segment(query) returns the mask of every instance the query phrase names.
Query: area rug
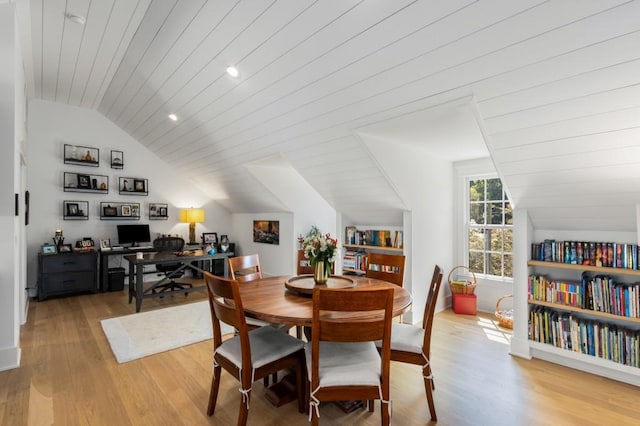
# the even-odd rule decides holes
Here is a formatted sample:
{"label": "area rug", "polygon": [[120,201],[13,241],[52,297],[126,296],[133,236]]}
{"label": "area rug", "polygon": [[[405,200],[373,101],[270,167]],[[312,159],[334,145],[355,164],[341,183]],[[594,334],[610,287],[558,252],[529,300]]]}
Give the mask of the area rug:
{"label": "area rug", "polygon": [[[102,320],[101,325],[118,363],[122,363],[195,343],[212,338],[212,330],[210,309],[207,301],[187,304]],[[223,323],[223,334],[231,333],[233,329]]]}

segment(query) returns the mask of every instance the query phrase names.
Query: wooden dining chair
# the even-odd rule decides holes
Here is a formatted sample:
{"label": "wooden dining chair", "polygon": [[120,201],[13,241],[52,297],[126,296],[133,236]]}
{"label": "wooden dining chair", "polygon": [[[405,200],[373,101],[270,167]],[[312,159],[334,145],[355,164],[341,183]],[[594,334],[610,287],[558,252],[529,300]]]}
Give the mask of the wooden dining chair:
{"label": "wooden dining chair", "polygon": [[[214,355],[213,360],[213,374],[207,413],[210,417],[215,411],[221,376],[222,367],[241,383],[240,391],[241,395],[238,419],[238,425],[246,425],[248,416],[251,389],[253,382],[265,378],[278,371],[287,368],[295,369],[298,391],[298,408],[301,413],[305,412],[304,375],[304,343],[294,337],[270,327],[261,327],[249,331],[245,319],[238,281],[217,276],[204,271],[207,288],[213,328]],[[220,321],[232,326],[239,332],[233,338],[223,341]]]}
{"label": "wooden dining chair", "polygon": [[[305,345],[308,386],[309,415],[313,425],[319,425],[319,405],[321,401],[381,400],[382,424],[388,426],[390,419],[389,381],[391,325],[394,291],[392,287],[373,289],[332,289],[315,287],[313,293],[312,340]],[[381,351],[377,352],[375,341],[381,340]]]}
{"label": "wooden dining chair", "polygon": [[296,274],[299,275],[310,274],[314,274],[314,269],[310,266],[309,259],[306,259],[304,255],[304,250],[298,250],[297,255]]}
{"label": "wooden dining chair", "polygon": [[366,277],[371,278],[380,279],[397,285],[403,288],[404,277],[405,259],[406,259],[404,255],[393,255],[381,253],[368,253],[367,266],[365,273]]}
{"label": "wooden dining chair", "polygon": [[262,273],[258,254],[254,254],[250,255],[238,256],[228,258],[229,274],[232,279],[242,282],[251,281],[262,278]]}
{"label": "wooden dining chair", "polygon": [[[239,256],[228,258],[229,274],[230,278],[240,283],[254,281],[262,278],[262,272],[258,254]],[[268,326],[283,332],[287,332],[292,327],[279,324],[274,324],[252,318],[246,318],[247,324],[250,329],[259,327]],[[265,387],[269,385],[269,377],[265,377],[264,382]],[[274,383],[277,382],[277,371],[272,378]],[[299,340],[302,336],[297,332]]]}
{"label": "wooden dining chair", "polygon": [[[426,304],[423,316],[422,326],[418,327],[410,324],[393,323],[391,335],[391,360],[401,362],[422,366],[422,372],[427,400],[428,405],[432,420],[437,422],[433,393],[435,386],[429,358],[432,327],[437,299],[443,275],[440,268],[437,264],[434,269],[426,300]],[[381,342],[376,343],[381,351],[382,349]]]}
{"label": "wooden dining chair", "polygon": [[[309,259],[305,258],[304,254],[304,250],[298,250],[297,256],[297,260],[296,275],[314,275],[314,268],[310,266],[310,262]],[[331,270],[330,274],[335,274],[335,262],[331,262]]]}

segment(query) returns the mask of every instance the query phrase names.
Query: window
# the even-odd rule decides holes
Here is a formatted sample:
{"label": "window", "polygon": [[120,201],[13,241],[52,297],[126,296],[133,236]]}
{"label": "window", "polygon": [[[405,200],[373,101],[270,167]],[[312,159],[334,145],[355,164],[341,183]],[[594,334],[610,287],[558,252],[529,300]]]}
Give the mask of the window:
{"label": "window", "polygon": [[513,220],[511,206],[502,186],[500,178],[467,178],[468,186],[466,224],[467,246],[467,261],[470,270],[477,274],[502,278],[512,278],[513,274],[512,261]]}

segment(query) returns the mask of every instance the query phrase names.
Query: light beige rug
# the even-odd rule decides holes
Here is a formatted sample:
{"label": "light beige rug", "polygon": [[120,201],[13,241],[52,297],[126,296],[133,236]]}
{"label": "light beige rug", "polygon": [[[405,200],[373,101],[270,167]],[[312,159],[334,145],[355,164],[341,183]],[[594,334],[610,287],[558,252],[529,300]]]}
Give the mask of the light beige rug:
{"label": "light beige rug", "polygon": [[[107,338],[118,363],[123,363],[154,354],[170,350],[212,338],[211,316],[208,301],[187,304],[103,320],[101,324]],[[223,323],[223,334],[231,333],[233,329]]]}

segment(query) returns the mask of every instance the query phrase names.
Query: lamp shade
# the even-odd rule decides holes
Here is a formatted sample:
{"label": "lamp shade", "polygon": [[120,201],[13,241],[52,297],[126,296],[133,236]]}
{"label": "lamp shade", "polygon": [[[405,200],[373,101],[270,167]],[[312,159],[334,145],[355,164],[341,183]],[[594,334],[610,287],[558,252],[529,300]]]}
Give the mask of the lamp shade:
{"label": "lamp shade", "polygon": [[204,222],[205,218],[204,209],[192,208],[182,209],[180,213],[180,218],[181,222],[192,223],[200,223]]}

